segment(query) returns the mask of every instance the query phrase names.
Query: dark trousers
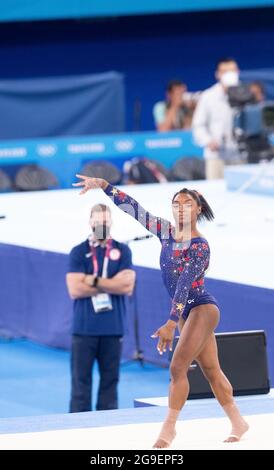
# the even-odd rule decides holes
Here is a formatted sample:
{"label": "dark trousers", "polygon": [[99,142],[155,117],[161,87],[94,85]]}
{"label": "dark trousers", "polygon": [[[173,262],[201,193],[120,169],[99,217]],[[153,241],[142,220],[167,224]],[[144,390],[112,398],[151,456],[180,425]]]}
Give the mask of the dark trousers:
{"label": "dark trousers", "polygon": [[99,410],[116,409],[118,406],[118,398],[117,389],[119,378],[119,372],[122,344],[122,338],[119,336],[94,336],[74,335],[72,338],[71,363],[71,389],[70,412],[83,412],[92,410],[92,369],[95,360],[97,360],[99,369],[100,379],[96,409]]}

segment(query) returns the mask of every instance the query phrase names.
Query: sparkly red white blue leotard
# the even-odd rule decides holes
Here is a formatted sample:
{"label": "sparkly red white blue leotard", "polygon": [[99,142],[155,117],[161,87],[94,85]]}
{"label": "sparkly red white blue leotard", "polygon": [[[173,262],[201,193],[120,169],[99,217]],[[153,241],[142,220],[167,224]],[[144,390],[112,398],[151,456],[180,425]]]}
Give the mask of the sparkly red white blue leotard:
{"label": "sparkly red white blue leotard", "polygon": [[153,215],[146,210],[133,198],[109,183],[104,191],[118,207],[136,219],[148,230],[159,238],[162,246],[160,258],[160,264],[163,281],[172,300],[170,319],[177,322],[181,315],[185,320],[193,307],[203,304],[214,304],[218,306],[216,299],[210,293],[206,291],[204,284],[204,278],[205,272],[209,265],[210,255],[210,249],[207,240],[201,237],[193,238],[189,241],[177,243],[173,237],[174,228],[169,221]]}

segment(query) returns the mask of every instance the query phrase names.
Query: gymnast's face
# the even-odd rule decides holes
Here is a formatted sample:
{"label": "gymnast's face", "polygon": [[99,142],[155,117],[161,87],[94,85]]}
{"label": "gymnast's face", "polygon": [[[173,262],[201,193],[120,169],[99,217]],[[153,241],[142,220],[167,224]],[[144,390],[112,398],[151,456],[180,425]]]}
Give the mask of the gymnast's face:
{"label": "gymnast's face", "polygon": [[172,208],[173,216],[176,222],[177,223],[182,224],[184,223],[185,225],[196,222],[198,216],[201,212],[201,208],[196,201],[190,194],[186,193],[177,194],[172,203]]}

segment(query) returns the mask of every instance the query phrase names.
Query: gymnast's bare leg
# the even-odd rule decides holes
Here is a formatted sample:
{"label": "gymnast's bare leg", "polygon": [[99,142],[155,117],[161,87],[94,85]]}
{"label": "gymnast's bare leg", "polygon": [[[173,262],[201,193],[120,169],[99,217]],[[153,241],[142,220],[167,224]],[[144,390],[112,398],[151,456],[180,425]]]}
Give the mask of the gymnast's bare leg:
{"label": "gymnast's bare leg", "polygon": [[[243,419],[234,401],[232,386],[222,371],[219,364],[217,346],[215,336],[213,332],[217,325],[219,320],[218,308],[213,305],[204,305],[191,310],[190,314],[186,322],[181,318],[178,325],[180,333],[180,339],[178,343],[179,351],[176,347],[171,365],[171,381],[169,397],[169,412],[159,437],[154,446],[156,448],[164,448],[169,447],[176,434],[175,427],[176,421],[181,409],[186,401],[189,391],[189,386],[187,376],[187,371],[192,360],[196,359],[209,383],[216,398],[228,416],[231,422],[232,428],[231,432],[225,442],[234,442],[240,440],[243,434],[248,430],[249,426],[247,422]],[[209,333],[199,353],[190,360],[191,355],[190,351],[198,350],[198,343],[196,343],[196,347],[186,341],[186,335],[190,335],[194,328],[195,332],[198,324],[200,323],[199,318],[190,322],[189,321],[194,315],[196,310],[201,309],[201,315],[205,308],[212,312],[207,315],[210,319],[204,318],[201,321],[201,327],[206,322],[206,329]],[[198,340],[203,343],[202,336],[198,335]],[[192,337],[193,341],[197,338],[196,333]]]}
{"label": "gymnast's bare leg", "polygon": [[200,366],[206,379],[207,379],[216,398],[229,418],[230,419],[232,428],[229,437],[223,442],[235,442],[240,440],[244,433],[248,430],[249,426],[248,424],[241,415],[233,397],[233,390],[229,381],[221,369],[219,364],[217,347],[215,335],[213,333],[204,347],[204,348],[196,359]]}
{"label": "gymnast's bare leg", "polygon": [[201,352],[211,336],[219,321],[220,312],[217,306],[212,304],[195,306],[191,311],[180,334],[179,340],[175,349],[170,367],[171,376],[171,380],[169,392],[169,411],[159,436],[153,448],[166,448],[170,446],[176,434],[175,427],[176,421],[179,414],[187,399],[189,392],[189,384],[187,374],[189,367],[192,362]]}

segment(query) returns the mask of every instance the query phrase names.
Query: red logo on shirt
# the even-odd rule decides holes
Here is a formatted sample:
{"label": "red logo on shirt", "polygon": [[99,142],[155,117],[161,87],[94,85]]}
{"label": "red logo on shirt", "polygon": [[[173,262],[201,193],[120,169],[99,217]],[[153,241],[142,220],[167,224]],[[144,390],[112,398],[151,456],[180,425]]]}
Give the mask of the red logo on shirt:
{"label": "red logo on shirt", "polygon": [[116,248],[112,249],[111,250],[109,255],[111,260],[115,260],[115,261],[119,259],[121,257],[121,253],[119,249],[114,249]]}

